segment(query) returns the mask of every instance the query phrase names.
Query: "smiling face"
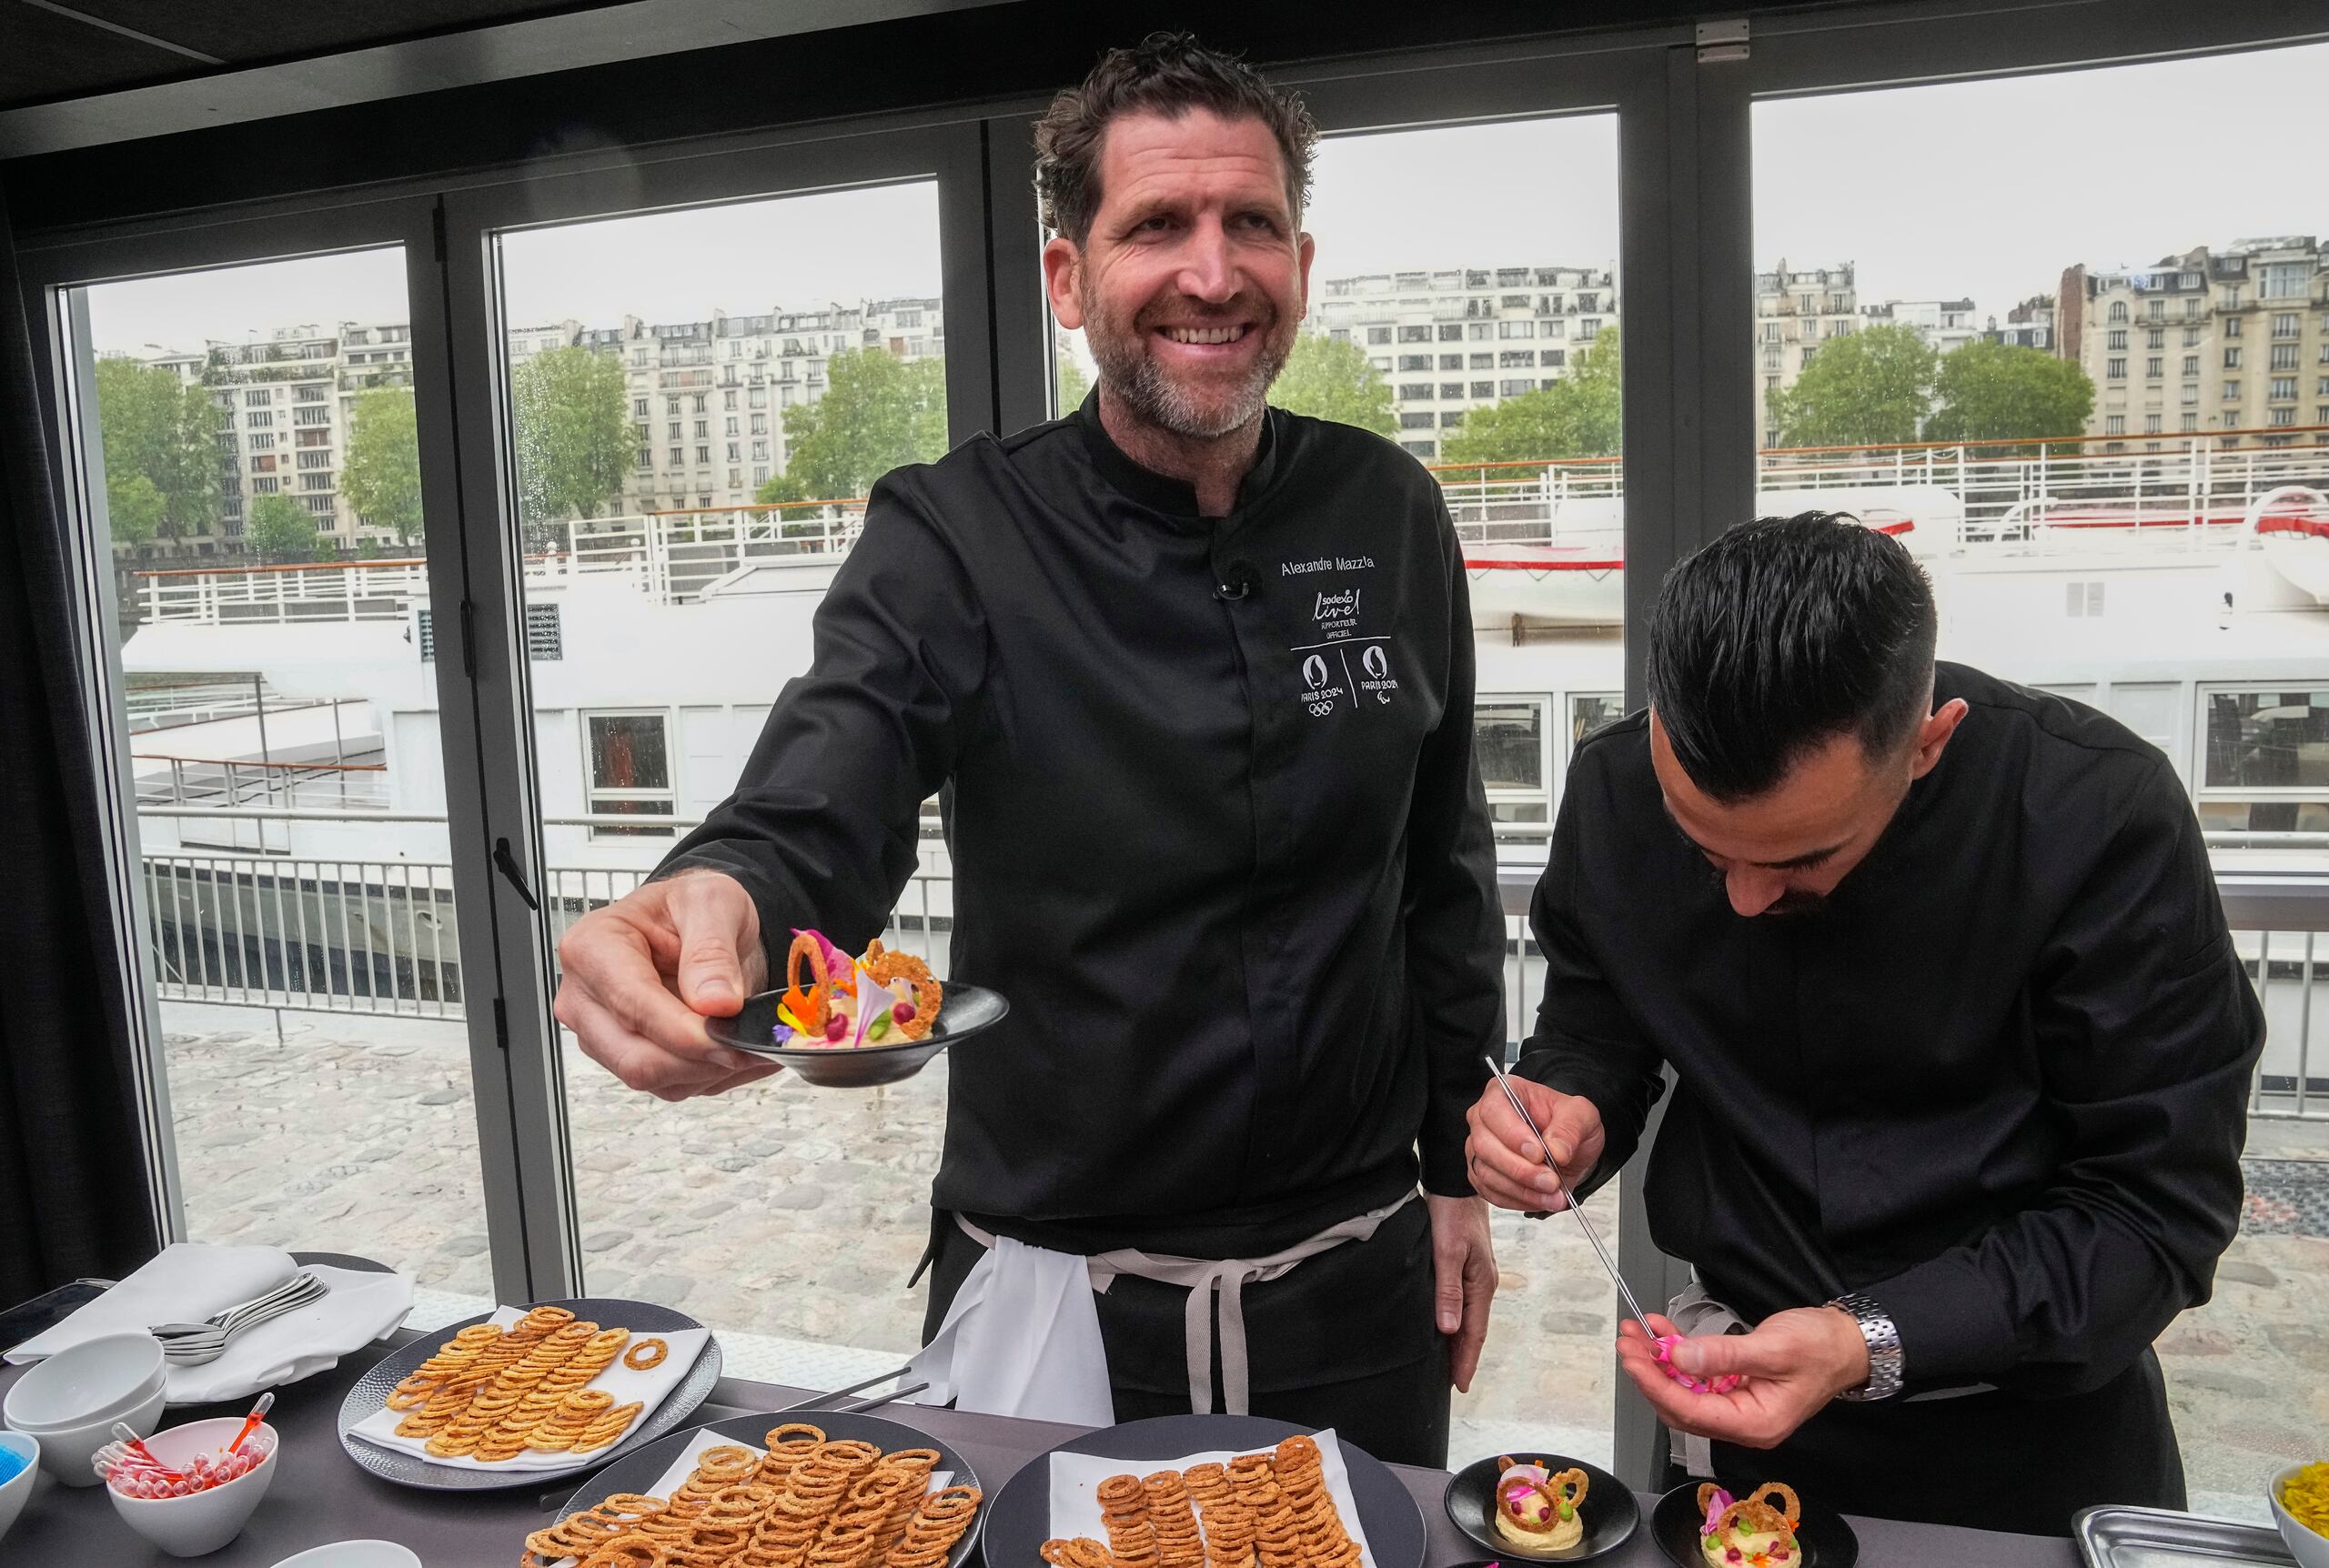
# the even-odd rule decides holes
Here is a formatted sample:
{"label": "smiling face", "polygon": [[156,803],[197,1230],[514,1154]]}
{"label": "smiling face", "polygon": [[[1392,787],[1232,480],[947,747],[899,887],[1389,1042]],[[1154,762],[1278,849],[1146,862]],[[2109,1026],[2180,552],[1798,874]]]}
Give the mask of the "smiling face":
{"label": "smiling face", "polygon": [[1102,198],[1084,245],[1061,236],[1047,242],[1043,257],[1050,301],[1063,326],[1084,329],[1104,386],[1137,418],[1182,438],[1213,440],[1241,428],[1261,415],[1266,390],[1285,362],[1305,311],[1313,247],[1289,197],[1285,166],[1270,129],[1260,121],[1194,110],[1177,117],[1144,113],[1123,116],[1109,124],[1096,168]]}
{"label": "smiling face", "polygon": [[1968,705],[1954,699],[1921,722],[1907,745],[1885,758],[1871,758],[1855,735],[1834,735],[1800,756],[1774,788],[1745,800],[1724,803],[1699,789],[1678,760],[1654,709],[1650,718],[1650,754],[1669,816],[1722,879],[1733,911],[1744,917],[1798,914],[1816,910],[1877,844],[1914,781],[1932,769]]}

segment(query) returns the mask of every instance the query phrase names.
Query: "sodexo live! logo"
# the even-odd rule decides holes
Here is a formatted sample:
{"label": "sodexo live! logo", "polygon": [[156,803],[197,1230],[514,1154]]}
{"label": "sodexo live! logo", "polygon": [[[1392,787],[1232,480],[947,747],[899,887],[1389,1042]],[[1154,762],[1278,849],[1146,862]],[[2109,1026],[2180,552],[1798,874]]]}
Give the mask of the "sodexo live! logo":
{"label": "sodexo live! logo", "polygon": [[1398,689],[1398,680],[1389,675],[1387,657],[1382,644],[1369,644],[1363,652],[1361,662],[1366,676],[1356,682],[1361,689],[1373,692],[1379,703],[1387,705],[1391,699],[1390,693]]}
{"label": "sodexo live! logo", "polygon": [[1343,687],[1330,684],[1329,666],[1321,655],[1313,653],[1303,661],[1302,671],[1306,689],[1302,699],[1313,717],[1323,717],[1331,712],[1344,692]]}

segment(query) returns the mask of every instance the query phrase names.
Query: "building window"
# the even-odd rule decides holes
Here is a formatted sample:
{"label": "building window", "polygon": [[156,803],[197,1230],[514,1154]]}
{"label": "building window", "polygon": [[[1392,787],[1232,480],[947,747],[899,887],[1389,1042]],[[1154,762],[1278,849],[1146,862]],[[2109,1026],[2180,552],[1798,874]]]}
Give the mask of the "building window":
{"label": "building window", "polygon": [[1812,346],[1806,346],[1800,349],[1800,368],[1808,367],[1812,362],[1817,351],[1816,347]]}
{"label": "building window", "polygon": [[650,448],[641,447],[637,450],[634,466],[640,468],[649,468],[651,465],[651,452]]}
{"label": "building window", "polygon": [[1388,345],[1392,340],[1391,329],[1387,327],[1371,327],[1366,328],[1366,342],[1370,345]]}
{"label": "building window", "polygon": [[2185,412],[2180,415],[2179,429],[2183,432],[2195,432],[2197,428],[2197,414],[2193,412]]}
{"label": "building window", "polygon": [[683,435],[683,421],[675,419],[668,422],[667,428],[667,437],[670,439],[681,439]]}
{"label": "building window", "polygon": [[2268,401],[2294,401],[2297,396],[2297,378],[2293,377],[2274,377],[2269,382]]}
{"label": "building window", "polygon": [[[2165,334],[2163,328],[2154,327],[2147,331],[2147,348],[2154,350],[2163,348]],[[2152,302],[2156,307],[2160,302],[2155,300]]]}
{"label": "building window", "polygon": [[2149,356],[2146,360],[2146,378],[2158,379],[2163,376],[2163,358],[2160,356]]}
{"label": "building window", "polygon": [[650,412],[648,397],[640,397],[633,399],[633,413],[635,417],[644,418]]}
{"label": "building window", "polygon": [[2145,433],[2151,435],[2162,434],[2163,416],[2157,413],[2145,414]]}
{"label": "building window", "polygon": [[244,399],[246,407],[264,407],[269,405],[271,398],[271,391],[264,389],[245,391]]}
{"label": "building window", "polygon": [[2110,330],[2107,335],[2107,348],[2115,351],[2124,351],[2128,347],[2128,333],[2125,328]]}
{"label": "building window", "polygon": [[2269,350],[2269,368],[2274,370],[2294,370],[2297,367],[2299,347],[2296,343],[2273,344]]}
{"label": "building window", "polygon": [[2275,338],[2294,338],[2300,335],[2300,317],[2294,313],[2280,313],[2273,317],[2271,336]]}
{"label": "building window", "polygon": [[2240,398],[2242,384],[2238,379],[2223,381],[2222,396],[2224,401],[2236,401]]}
{"label": "building window", "polygon": [[1429,342],[1433,340],[1432,328],[1427,326],[1401,326],[1397,330],[1399,342],[1404,343]]}
{"label": "building window", "polygon": [[1460,400],[1465,395],[1464,385],[1461,381],[1440,383],[1438,387],[1438,395],[1441,400]]}
{"label": "building window", "polygon": [[[592,816],[670,817],[674,814],[676,795],[671,772],[666,713],[588,713],[585,717],[586,766],[590,785],[586,807]],[[669,827],[593,826],[593,839],[643,836],[670,838],[674,830]]]}
{"label": "building window", "polygon": [[2292,408],[2274,408],[2268,411],[2267,424],[2274,427],[2294,427],[2295,410]]}
{"label": "building window", "polygon": [[2122,357],[2113,357],[2107,360],[2106,367],[2106,378],[2112,380],[2122,380],[2126,378],[2126,359]]}
{"label": "building window", "polygon": [[1503,350],[1498,357],[1499,368],[1521,368],[1535,367],[1536,355],[1534,350]]}
{"label": "building window", "polygon": [[1495,382],[1487,380],[1476,380],[1470,383],[1470,396],[1474,398],[1492,398],[1497,396]]}
{"label": "building window", "polygon": [[2223,367],[2228,369],[2240,368],[2242,362],[2242,348],[2238,346],[2226,346],[2223,351]]}
{"label": "building window", "polygon": [[669,448],[668,457],[668,465],[675,467],[681,466],[684,462],[684,448],[676,446]]}
{"label": "building window", "polygon": [[711,448],[707,443],[695,447],[695,462],[700,465],[708,465],[711,460]]}
{"label": "building window", "polygon": [[1532,378],[1508,378],[1499,382],[1499,395],[1503,397],[1517,397],[1535,390],[1535,384]]}
{"label": "building window", "polygon": [[2128,319],[2129,314],[2126,303],[2122,300],[2112,302],[2110,307],[2108,317],[2112,323],[2123,323]]}
{"label": "building window", "polygon": [[2185,355],[2183,359],[2182,375],[2187,377],[2193,377],[2199,375],[2199,357],[2195,355]]}
{"label": "building window", "polygon": [[693,421],[693,436],[699,439],[703,439],[709,437],[709,419],[699,418]]}
{"label": "building window", "polygon": [[1463,341],[1463,326],[1459,323],[1439,325],[1437,329],[1437,341]]}
{"label": "building window", "polygon": [[2187,348],[2198,346],[2201,340],[2201,328],[2196,326],[2189,326],[2184,328],[2183,336],[2183,346]]}
{"label": "building window", "polygon": [[1434,389],[1429,383],[1400,383],[1396,389],[1396,395],[1401,401],[1430,400]]}
{"label": "building window", "polygon": [[[2146,316],[2148,319],[2156,320],[2163,318],[2164,311],[2164,300],[2154,297],[2146,302]],[[2154,347],[2158,346],[2155,342]]]}
{"label": "building window", "polygon": [[1497,337],[1503,339],[1530,339],[1536,336],[1536,323],[1532,320],[1508,320],[1497,322]]}
{"label": "building window", "polygon": [[1436,422],[1433,414],[1428,411],[1403,412],[1398,418],[1402,429],[1427,429],[1434,427]]}
{"label": "building window", "polygon": [[272,426],[272,411],[260,410],[247,413],[246,417],[246,424],[248,428],[267,428]]}
{"label": "building window", "polygon": [[2240,337],[2243,334],[2243,318],[2234,317],[2226,318],[2222,325],[2223,336],[2228,338]]}
{"label": "building window", "polygon": [[2105,425],[2105,434],[2112,436],[2125,435],[2125,417],[2122,414],[2113,414],[2106,417]]}

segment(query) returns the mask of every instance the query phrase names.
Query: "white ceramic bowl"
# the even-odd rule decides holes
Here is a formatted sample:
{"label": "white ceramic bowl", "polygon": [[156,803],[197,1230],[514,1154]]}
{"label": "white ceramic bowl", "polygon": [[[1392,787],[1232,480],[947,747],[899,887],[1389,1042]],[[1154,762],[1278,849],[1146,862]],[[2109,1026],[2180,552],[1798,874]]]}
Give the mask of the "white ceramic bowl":
{"label": "white ceramic bowl", "polygon": [[142,1332],[101,1336],[77,1343],[33,1365],[9,1390],[0,1408],[0,1417],[10,1429],[37,1434],[123,1418],[166,1383],[166,1366],[160,1341]]}
{"label": "white ceramic bowl", "polygon": [[2329,1540],[2290,1514],[2281,1502],[2282,1488],[2304,1467],[2293,1464],[2274,1476],[2267,1488],[2269,1504],[2275,1523],[2291,1553],[2304,1568],[2329,1568]]}
{"label": "white ceramic bowl", "polygon": [[424,1568],[420,1559],[408,1548],[382,1540],[360,1540],[332,1543],[309,1549],[278,1562],[273,1568]]}
{"label": "white ceramic bowl", "polygon": [[[257,1467],[233,1481],[185,1497],[146,1499],[127,1497],[109,1485],[106,1489],[116,1513],[136,1533],[174,1556],[196,1556],[216,1551],[237,1535],[271,1485],[279,1458],[279,1441],[273,1428],[263,1422],[248,1441],[267,1443],[267,1456]],[[232,1441],[243,1423],[242,1418],[228,1417],[188,1422],[151,1435],[145,1445],[163,1464],[181,1469],[199,1453],[218,1452]]]}
{"label": "white ceramic bowl", "polygon": [[90,1462],[98,1450],[113,1440],[112,1427],[117,1423],[126,1424],[142,1438],[155,1432],[166,1401],[166,1389],[157,1387],[136,1407],[117,1414],[110,1413],[82,1424],[54,1428],[35,1432],[41,1444],[40,1465],[65,1485],[86,1488],[99,1483]]}
{"label": "white ceramic bowl", "polygon": [[26,1462],[19,1472],[0,1485],[0,1538],[4,1538],[29,1499],[35,1485],[41,1447],[39,1440],[31,1435],[0,1431],[0,1448],[16,1455]]}

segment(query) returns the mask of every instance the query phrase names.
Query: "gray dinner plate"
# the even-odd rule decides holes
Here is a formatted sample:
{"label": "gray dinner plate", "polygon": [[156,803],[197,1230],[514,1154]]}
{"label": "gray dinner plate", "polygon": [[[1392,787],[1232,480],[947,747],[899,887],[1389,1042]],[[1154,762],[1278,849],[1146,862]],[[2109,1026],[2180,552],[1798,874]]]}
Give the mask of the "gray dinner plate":
{"label": "gray dinner plate", "polygon": [[717,1043],[780,1061],[811,1083],[827,1087],[868,1087],[899,1081],[917,1073],[938,1051],[991,1028],[1009,1013],[1008,1003],[998,994],[979,986],[947,984],[938,1020],[926,1038],[888,1045],[813,1048],[776,1046],[771,1039],[781,990],[769,990],[753,996],[734,1017],[705,1019],[707,1032]]}
{"label": "gray dinner plate", "polygon": [[[355,1425],[386,1407],[388,1394],[460,1329],[489,1321],[488,1312],[428,1332],[380,1359],[349,1391],[339,1412],[338,1426],[342,1447],[361,1468],[389,1481],[425,1490],[484,1491],[550,1484],[599,1469],[681,1427],[710,1394],[721,1375],[723,1359],[716,1336],[708,1338],[695,1362],[668,1397],[616,1444],[557,1469],[481,1471],[438,1465],[404,1452],[381,1447],[352,1433]],[[705,1326],[681,1312],[651,1303],[612,1298],[584,1298],[529,1304],[563,1307],[584,1319],[647,1334],[698,1330]]]}

